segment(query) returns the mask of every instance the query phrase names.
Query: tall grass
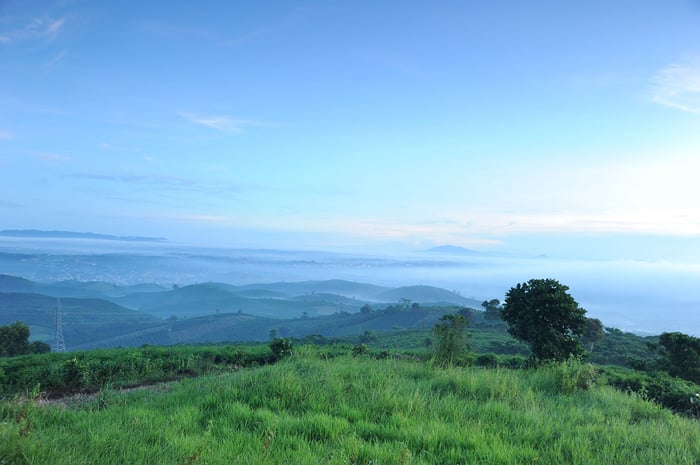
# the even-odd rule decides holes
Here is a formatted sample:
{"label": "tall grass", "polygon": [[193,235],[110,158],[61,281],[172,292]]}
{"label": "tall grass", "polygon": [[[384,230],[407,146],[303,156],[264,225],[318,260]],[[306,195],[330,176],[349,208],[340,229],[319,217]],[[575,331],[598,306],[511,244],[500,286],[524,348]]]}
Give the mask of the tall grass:
{"label": "tall grass", "polygon": [[0,463],[55,464],[363,464],[628,464],[696,465],[700,460],[700,429],[697,422],[678,417],[648,401],[589,383],[570,383],[570,379],[590,379],[589,373],[571,373],[572,368],[545,367],[534,371],[472,368],[441,368],[418,362],[345,357],[325,359],[306,349],[273,366],[184,380],[163,391],[112,392],[76,408],[28,407],[26,402],[5,402],[0,409]]}

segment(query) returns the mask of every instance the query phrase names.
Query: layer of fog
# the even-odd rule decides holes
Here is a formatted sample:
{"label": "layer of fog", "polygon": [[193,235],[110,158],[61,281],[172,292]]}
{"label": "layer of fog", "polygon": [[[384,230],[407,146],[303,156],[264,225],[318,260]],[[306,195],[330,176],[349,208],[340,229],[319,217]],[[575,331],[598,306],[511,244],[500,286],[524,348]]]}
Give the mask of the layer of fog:
{"label": "layer of fog", "polygon": [[3,239],[0,243],[0,273],[14,274],[39,281],[55,281],[67,279],[105,281],[120,284],[151,282],[167,285],[183,285],[209,281],[225,282],[236,285],[266,282],[341,279],[389,286],[430,285],[456,291],[462,295],[480,300],[497,298],[501,300],[512,285],[533,278],[553,278],[570,287],[570,292],[591,317],[601,318],[605,325],[639,333],[657,334],[664,331],[679,331],[700,336],[700,286],[700,266],[659,261],[607,260],[570,260],[521,256],[473,255],[440,255],[423,252],[391,256],[329,253],[325,252],[196,248],[163,244],[139,244],[104,241]]}

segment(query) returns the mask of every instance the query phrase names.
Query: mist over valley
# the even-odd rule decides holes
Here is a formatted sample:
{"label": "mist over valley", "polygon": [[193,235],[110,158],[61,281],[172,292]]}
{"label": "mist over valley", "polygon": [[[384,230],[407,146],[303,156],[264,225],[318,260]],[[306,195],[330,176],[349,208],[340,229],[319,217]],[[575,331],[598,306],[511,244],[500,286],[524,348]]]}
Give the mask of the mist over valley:
{"label": "mist over valley", "polygon": [[[51,296],[106,299],[113,303],[156,319],[201,317],[209,314],[241,312],[259,317],[277,319],[330,315],[338,312],[357,313],[363,304],[392,305],[403,299],[423,304],[446,304],[480,309],[482,300],[502,299],[509,288],[534,277],[552,277],[570,287],[570,292],[591,317],[600,319],[608,326],[644,335],[681,330],[690,334],[700,334],[700,291],[695,284],[700,278],[700,268],[689,264],[634,260],[586,260],[473,251],[453,246],[388,254],[369,254],[291,250],[261,250],[194,247],[161,242],[125,242],[78,238],[0,238],[0,272],[33,281],[27,288],[13,288],[6,282],[1,292],[28,292]],[[313,295],[320,301],[316,307],[302,301]]]}

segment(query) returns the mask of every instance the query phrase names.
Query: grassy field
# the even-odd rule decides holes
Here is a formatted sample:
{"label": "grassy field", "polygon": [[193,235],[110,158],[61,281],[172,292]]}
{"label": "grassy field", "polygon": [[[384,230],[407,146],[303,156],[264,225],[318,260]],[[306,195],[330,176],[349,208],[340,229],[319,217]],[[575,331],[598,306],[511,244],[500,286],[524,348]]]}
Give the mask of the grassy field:
{"label": "grassy field", "polygon": [[650,402],[592,383],[596,375],[588,365],[568,364],[525,370],[469,368],[440,368],[418,361],[341,356],[328,359],[314,348],[300,347],[293,356],[277,364],[179,381],[154,388],[121,392],[105,389],[92,398],[68,407],[61,404],[45,405],[37,401],[16,401],[0,403],[0,464],[190,464],[519,464],[649,464],[694,465],[700,462],[700,429],[696,421],[680,417]]}

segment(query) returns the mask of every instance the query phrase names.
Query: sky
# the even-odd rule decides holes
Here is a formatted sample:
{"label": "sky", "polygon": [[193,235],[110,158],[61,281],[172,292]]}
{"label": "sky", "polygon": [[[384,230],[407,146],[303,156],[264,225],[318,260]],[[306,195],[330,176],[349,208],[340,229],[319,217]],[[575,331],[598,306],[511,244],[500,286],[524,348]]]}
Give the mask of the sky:
{"label": "sky", "polygon": [[0,228],[88,231],[109,234],[158,236],[185,243],[271,248],[413,250],[451,243],[476,250],[651,259],[700,259],[700,0],[638,1],[404,1],[136,2],[0,0]]}

